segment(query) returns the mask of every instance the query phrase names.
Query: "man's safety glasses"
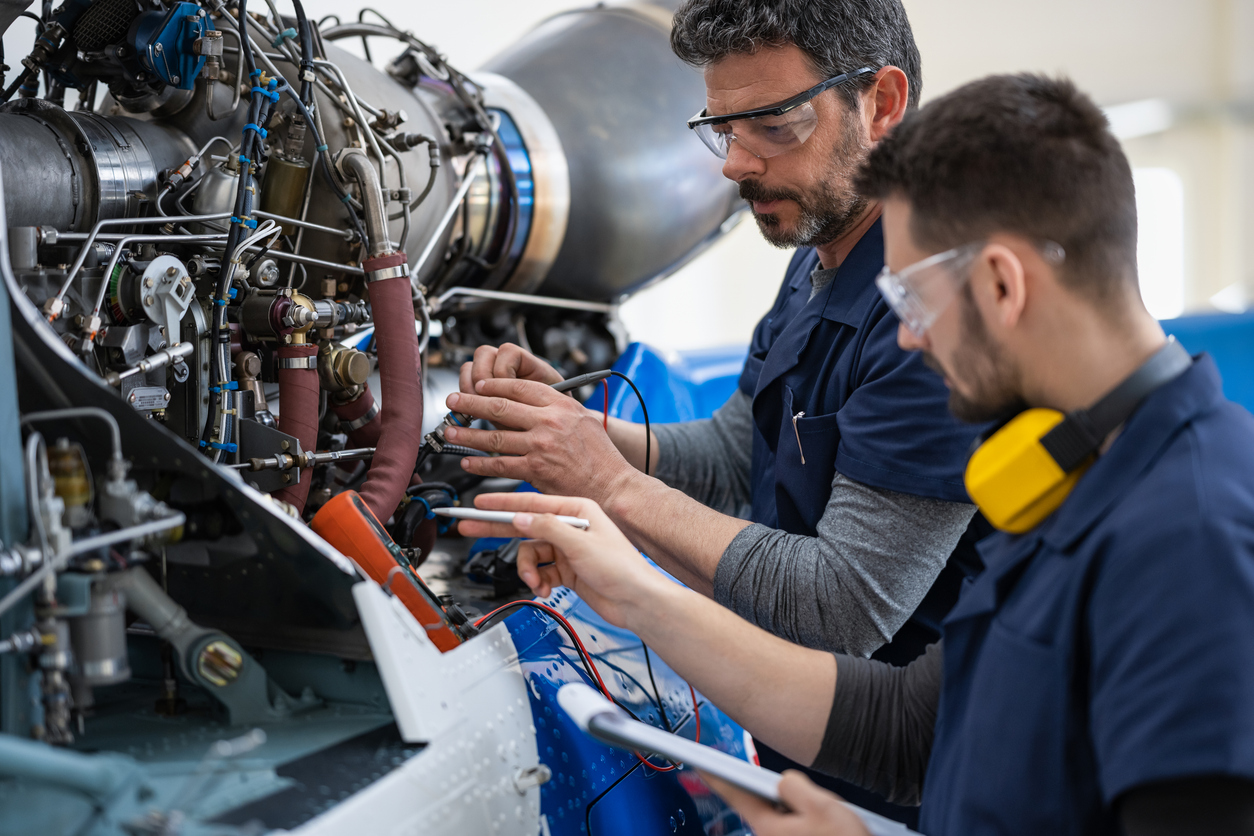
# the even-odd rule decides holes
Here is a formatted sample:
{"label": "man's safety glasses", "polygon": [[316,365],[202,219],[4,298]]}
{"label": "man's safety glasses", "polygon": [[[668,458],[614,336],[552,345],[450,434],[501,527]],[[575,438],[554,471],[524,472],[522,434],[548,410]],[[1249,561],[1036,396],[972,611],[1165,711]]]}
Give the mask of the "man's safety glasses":
{"label": "man's safety glasses", "polygon": [[[915,337],[922,338],[970,278],[968,267],[985,246],[985,242],[975,242],[931,256],[895,272],[886,265],[876,279],[876,286],[897,317]],[[1038,246],[1046,261],[1056,266],[1065,261],[1065,252],[1061,246],[1051,241],[1043,241]]]}
{"label": "man's safety glasses", "polygon": [[705,109],[687,121],[687,126],[696,133],[710,150],[721,159],[726,159],[733,141],[757,158],[767,158],[783,154],[800,146],[811,136],[817,125],[818,118],[811,101],[821,93],[856,79],[876,73],[872,69],[864,67],[852,72],[835,76],[798,95],[776,105],[717,116],[708,116]]}

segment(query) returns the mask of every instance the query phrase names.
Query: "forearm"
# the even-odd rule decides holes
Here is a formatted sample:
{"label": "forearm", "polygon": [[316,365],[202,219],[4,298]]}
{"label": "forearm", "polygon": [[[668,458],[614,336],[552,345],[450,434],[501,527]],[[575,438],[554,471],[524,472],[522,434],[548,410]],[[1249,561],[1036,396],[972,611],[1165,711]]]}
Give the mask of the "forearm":
{"label": "forearm", "polygon": [[751,622],[775,634],[805,646],[866,657],[890,639],[914,611],[933,584],[974,512],[971,505],[924,498],[871,488],[836,473],[828,506],[818,525],[816,538],[754,525],[738,533],[718,561],[714,577],[714,599]]}
{"label": "forearm", "polygon": [[[712,601],[657,576],[659,581],[626,610],[626,627],[639,635],[667,664],[731,718],[769,746],[802,763],[810,763],[818,753],[836,685],[836,663],[830,654],[799,647],[762,631]],[[746,687],[746,683],[769,683],[769,687]]]}
{"label": "forearm", "polygon": [[713,596],[713,581],[720,560],[727,547],[748,522],[716,512],[680,492],[638,472],[620,478],[613,492],[604,497],[595,497],[610,517],[634,545],[686,585],[706,596]]}
{"label": "forearm", "polygon": [[[620,453],[634,469],[643,471],[646,451],[646,433],[643,425],[630,422],[615,418],[610,418],[608,424],[608,433],[611,440]],[[650,464],[648,473],[656,473],[659,456],[659,445],[655,434],[649,438],[649,454]]]}
{"label": "forearm", "polygon": [[942,644],[930,645],[924,655],[904,668],[847,656],[837,657],[839,688],[835,689],[821,748],[812,762],[813,768],[885,796],[893,804],[917,805],[920,801],[927,764],[930,757],[943,673]]}

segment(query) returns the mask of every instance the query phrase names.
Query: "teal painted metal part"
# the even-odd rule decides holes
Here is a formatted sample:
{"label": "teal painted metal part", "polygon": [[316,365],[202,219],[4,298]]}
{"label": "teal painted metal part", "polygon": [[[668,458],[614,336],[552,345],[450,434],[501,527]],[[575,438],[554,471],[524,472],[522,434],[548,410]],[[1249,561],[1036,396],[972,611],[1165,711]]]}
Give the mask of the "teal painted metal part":
{"label": "teal painted metal part", "polygon": [[[14,356],[13,334],[8,287],[17,285],[12,275],[3,198],[3,183],[0,181],[0,277],[4,277],[0,284],[0,545],[7,546],[27,541],[28,521]],[[29,689],[30,679],[23,660],[13,655],[0,656],[0,731],[26,736],[31,728]],[[7,636],[33,623],[33,611],[29,601],[22,601],[0,618],[0,635]],[[19,581],[0,577],[0,595],[7,593]]]}
{"label": "teal painted metal part", "polygon": [[42,743],[21,739],[11,735],[0,735],[0,775],[41,781],[82,792],[101,802],[106,801],[123,787],[136,779],[139,769],[138,764],[126,756],[109,754],[87,755],[52,747]]}

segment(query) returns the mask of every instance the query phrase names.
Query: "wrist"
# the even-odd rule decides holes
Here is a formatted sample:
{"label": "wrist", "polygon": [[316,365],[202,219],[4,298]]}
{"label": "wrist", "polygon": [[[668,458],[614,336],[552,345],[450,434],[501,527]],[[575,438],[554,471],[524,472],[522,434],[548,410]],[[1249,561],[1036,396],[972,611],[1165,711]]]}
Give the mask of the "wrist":
{"label": "wrist", "polygon": [[603,495],[597,501],[608,516],[616,522],[627,518],[632,510],[639,510],[643,500],[642,494],[645,489],[645,482],[650,481],[641,472],[630,465],[625,459],[621,459],[623,466],[617,469],[607,481]]}
{"label": "wrist", "polygon": [[647,643],[654,643],[654,633],[665,621],[666,614],[684,602],[672,600],[688,590],[672,581],[651,566],[642,562],[641,573],[627,589],[618,607],[624,622],[622,626],[636,634]]}

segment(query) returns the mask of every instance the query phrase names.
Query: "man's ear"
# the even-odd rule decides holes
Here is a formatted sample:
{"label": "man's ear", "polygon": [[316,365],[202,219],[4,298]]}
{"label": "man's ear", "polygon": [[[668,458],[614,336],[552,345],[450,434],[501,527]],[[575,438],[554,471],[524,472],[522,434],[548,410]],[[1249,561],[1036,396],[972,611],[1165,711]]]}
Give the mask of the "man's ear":
{"label": "man's ear", "polygon": [[871,143],[876,143],[901,121],[905,114],[908,101],[909,83],[905,74],[900,68],[890,65],[882,68],[876,73],[874,86],[864,94],[865,107],[870,110],[869,131]]}
{"label": "man's ear", "polygon": [[1015,252],[1002,244],[989,244],[981,252],[972,266],[971,282],[976,304],[992,330],[1010,330],[1018,324],[1027,303],[1027,285],[1024,265]]}

